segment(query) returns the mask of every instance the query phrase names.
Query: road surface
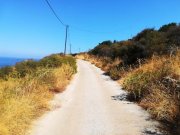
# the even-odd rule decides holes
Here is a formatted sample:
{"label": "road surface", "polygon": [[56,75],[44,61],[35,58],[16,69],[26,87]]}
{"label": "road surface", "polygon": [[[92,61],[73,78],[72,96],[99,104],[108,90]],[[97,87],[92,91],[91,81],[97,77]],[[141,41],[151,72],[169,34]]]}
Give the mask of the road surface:
{"label": "road surface", "polygon": [[67,88],[67,90],[63,93],[56,95],[54,100],[51,103],[53,107],[53,110],[49,112],[35,122],[32,133],[32,135],[139,135],[160,134],[155,127],[159,124],[149,119],[148,113],[143,110],[138,106],[136,104],[120,100],[125,96],[122,96],[126,94],[115,81],[113,81],[107,76],[103,75],[103,71],[88,62],[81,60],[77,60],[78,68],[78,72],[73,79],[71,84]]}

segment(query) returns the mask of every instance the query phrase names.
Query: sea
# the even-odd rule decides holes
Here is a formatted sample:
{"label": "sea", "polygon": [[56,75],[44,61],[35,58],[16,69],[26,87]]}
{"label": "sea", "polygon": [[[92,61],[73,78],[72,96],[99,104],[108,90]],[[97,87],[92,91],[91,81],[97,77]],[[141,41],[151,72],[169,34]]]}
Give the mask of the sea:
{"label": "sea", "polygon": [[4,57],[0,57],[0,68],[3,67],[8,66],[12,66],[16,64],[18,62],[20,62],[25,60],[27,59],[20,58],[16,58]]}

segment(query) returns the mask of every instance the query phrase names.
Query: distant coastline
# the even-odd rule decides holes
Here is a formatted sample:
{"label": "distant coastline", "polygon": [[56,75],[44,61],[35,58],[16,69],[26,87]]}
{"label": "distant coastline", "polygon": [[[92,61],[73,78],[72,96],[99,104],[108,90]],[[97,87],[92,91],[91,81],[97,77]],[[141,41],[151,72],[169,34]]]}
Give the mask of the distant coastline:
{"label": "distant coastline", "polygon": [[12,66],[16,64],[18,62],[20,62],[26,60],[26,58],[20,58],[6,57],[0,57],[0,68],[6,66]]}

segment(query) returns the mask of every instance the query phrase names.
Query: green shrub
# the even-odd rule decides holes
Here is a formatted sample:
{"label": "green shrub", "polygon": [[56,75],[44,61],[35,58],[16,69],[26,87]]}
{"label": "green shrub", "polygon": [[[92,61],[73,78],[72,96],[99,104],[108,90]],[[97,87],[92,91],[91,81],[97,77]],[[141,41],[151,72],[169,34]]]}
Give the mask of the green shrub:
{"label": "green shrub", "polygon": [[61,66],[63,62],[62,61],[62,56],[55,54],[45,57],[39,61],[40,66],[44,67],[53,68],[60,67]]}
{"label": "green shrub", "polygon": [[161,32],[167,32],[171,29],[177,26],[177,24],[175,23],[170,23],[166,25],[164,25],[158,30]]}
{"label": "green shrub", "polygon": [[140,45],[137,45],[133,44],[135,45],[123,46],[119,49],[119,55],[121,56],[119,56],[123,61],[123,63],[127,65],[134,64],[136,63],[138,59],[142,59],[147,57],[147,53],[144,47]]}
{"label": "green shrub", "polygon": [[0,69],[0,78],[5,79],[7,78],[5,77],[7,77],[13,72],[13,68],[11,66],[7,66]]}
{"label": "green shrub", "polygon": [[24,77],[28,74],[32,73],[36,70],[38,66],[38,62],[37,62],[33,60],[26,60],[28,61],[24,61],[22,62],[16,63],[15,68],[17,72],[17,73],[19,76],[20,77]]}
{"label": "green shrub", "polygon": [[92,53],[90,54],[101,56],[111,57],[112,53],[113,55],[112,51],[113,51],[111,47],[112,44],[114,44],[110,41],[104,41],[101,43],[89,52]]}

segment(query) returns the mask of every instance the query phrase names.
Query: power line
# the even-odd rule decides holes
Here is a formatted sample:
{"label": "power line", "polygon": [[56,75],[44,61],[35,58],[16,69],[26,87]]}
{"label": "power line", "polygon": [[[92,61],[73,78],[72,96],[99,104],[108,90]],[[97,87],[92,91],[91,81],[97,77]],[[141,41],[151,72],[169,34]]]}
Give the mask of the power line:
{"label": "power line", "polygon": [[52,6],[51,5],[48,0],[45,0],[47,4],[53,13],[60,23],[64,26],[66,30],[65,31],[65,42],[64,51],[64,55],[66,55],[66,47],[68,35],[67,34],[69,26],[64,23],[56,13]]}
{"label": "power line", "polygon": [[117,33],[121,31],[94,31],[82,28],[72,25],[71,24],[71,28],[76,30],[79,31],[90,33],[99,34],[104,34]]}
{"label": "power line", "polygon": [[[60,20],[60,18],[57,14],[55,10],[54,10],[52,6],[48,0],[45,0],[48,6],[54,15],[60,23],[64,26],[66,30],[64,31],[66,31],[65,36],[65,43],[64,52],[64,56],[66,54],[66,50],[67,46],[66,48],[67,41],[69,38],[70,50],[70,55],[71,53],[71,43],[70,36],[69,25],[65,24],[62,20],[61,18]],[[70,24],[71,28],[78,30],[79,31],[81,31],[91,33],[97,34],[110,33],[115,33],[118,31],[114,32],[116,31],[112,32],[111,32],[109,31],[110,32],[105,31],[107,32],[103,31],[104,32],[100,31],[102,32],[98,31],[93,31],[86,29],[82,29],[82,28],[71,25]]]}
{"label": "power line", "polygon": [[[68,25],[72,27],[71,28],[76,30],[89,33],[100,34],[104,34],[107,33],[105,34],[116,33],[120,31],[95,31],[86,29],[72,25]],[[67,26],[62,20],[61,18],[60,20],[60,18],[57,14],[48,0],[45,0],[51,10],[60,23],[64,26],[67,27]]]}
{"label": "power line", "polygon": [[59,21],[62,25],[66,27],[68,25],[64,24],[64,23],[56,13],[52,6],[51,5],[48,0],[45,0],[51,10],[55,16]]}

